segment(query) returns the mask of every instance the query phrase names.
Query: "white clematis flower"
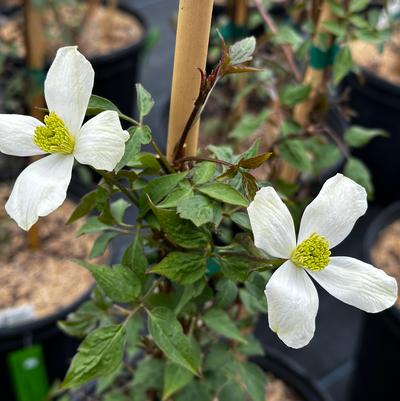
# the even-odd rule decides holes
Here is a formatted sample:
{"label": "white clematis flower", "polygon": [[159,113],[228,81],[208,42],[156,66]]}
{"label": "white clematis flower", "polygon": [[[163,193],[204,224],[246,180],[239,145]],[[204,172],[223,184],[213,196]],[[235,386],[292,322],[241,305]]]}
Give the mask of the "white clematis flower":
{"label": "white clematis flower", "polygon": [[292,217],[288,209],[272,187],[266,187],[259,190],[248,209],[252,229],[256,246],[276,258],[288,259],[273,274],[266,286],[265,293],[268,303],[268,312],[269,326],[287,346],[300,348],[308,344],[314,335],[315,327],[315,319],[318,309],[318,295],[310,276],[332,295],[342,301],[365,311],[373,313],[379,312],[393,305],[397,297],[397,284],[395,279],[371,265],[350,257],[330,257],[330,250],[344,240],[352,229],[355,223],[367,210],[367,197],[365,189],[347,177],[338,174],[326,181],[317,197],[307,206],[302,217],[297,241]]}
{"label": "white clematis flower", "polygon": [[82,125],[94,83],[94,71],[88,60],[74,46],[60,48],[47,74],[44,91],[47,105],[50,112],[45,118],[44,124],[31,116],[0,114],[0,152],[16,156],[30,156],[50,154],[28,166],[18,177],[10,197],[5,207],[7,212],[22,229],[27,230],[38,220],[39,216],[46,216],[60,206],[65,200],[68,186],[70,182],[74,159],[83,164],[87,164],[97,169],[112,171],[123,156],[126,142],[129,137],[128,132],[122,129],[117,112],[113,111],[104,111]]}

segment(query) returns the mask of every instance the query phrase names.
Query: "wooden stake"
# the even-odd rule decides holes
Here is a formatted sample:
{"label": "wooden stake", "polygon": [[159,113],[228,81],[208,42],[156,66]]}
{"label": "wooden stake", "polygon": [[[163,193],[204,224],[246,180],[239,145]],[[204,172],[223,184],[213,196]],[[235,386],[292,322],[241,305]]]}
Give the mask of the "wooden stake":
{"label": "wooden stake", "polygon": [[[32,0],[24,0],[24,7],[25,34],[26,56],[26,64],[30,74],[39,74],[43,71],[45,60],[45,47],[42,21],[40,12],[34,7]],[[30,112],[32,116],[40,120],[43,120],[44,114],[39,108],[43,108],[45,104],[42,92],[36,95],[36,91],[30,105]],[[29,249],[37,249],[40,245],[40,241],[38,223],[31,228],[27,234],[27,241]],[[32,156],[31,161],[37,160],[38,159]],[[32,85],[30,81],[28,85]],[[33,91],[29,87],[28,90]],[[38,88],[34,88],[35,92]]]}
{"label": "wooden stake", "polygon": [[[316,69],[309,65],[306,70],[303,80],[303,84],[311,84],[311,91],[307,100],[296,105],[293,112],[293,119],[299,124],[304,127],[309,125],[312,112],[320,95],[326,92],[327,88],[326,84],[327,80],[327,74],[330,68]],[[326,21],[335,21],[335,16],[328,2],[325,1],[322,5],[318,20],[316,31],[313,41],[314,45],[318,47],[318,43],[320,35],[328,32],[324,26]],[[294,182],[298,175],[298,171],[286,163],[283,163],[280,172],[280,176],[284,181]],[[329,33],[329,46],[333,43],[334,36]]]}
{"label": "wooden stake", "polygon": [[[326,85],[328,68],[320,69],[316,69],[309,65],[304,75],[303,84],[311,84],[311,92],[309,98],[304,102],[300,103],[295,106],[293,116],[295,121],[304,126],[308,125],[310,122],[311,113],[320,94],[326,93]],[[313,40],[314,45],[318,46],[319,36],[324,33],[328,33],[323,24],[328,21],[334,21],[335,17],[328,2],[324,2],[319,17],[315,36]],[[330,46],[333,42],[333,35],[329,33],[329,38]]]}
{"label": "wooden stake", "polygon": [[[171,162],[175,146],[178,143],[187,121],[193,109],[194,103],[199,93],[200,85],[200,75],[198,68],[205,70],[210,35],[213,0],[180,0],[178,18],[175,53],[171,98],[169,120],[167,147],[167,158]],[[200,120],[190,130],[184,150],[184,156],[192,156],[196,154],[197,148]]]}

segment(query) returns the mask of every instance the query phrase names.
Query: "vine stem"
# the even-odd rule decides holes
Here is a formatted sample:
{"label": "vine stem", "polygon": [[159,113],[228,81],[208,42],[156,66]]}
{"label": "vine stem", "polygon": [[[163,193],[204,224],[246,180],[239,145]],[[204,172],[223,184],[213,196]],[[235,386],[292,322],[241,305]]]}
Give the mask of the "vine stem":
{"label": "vine stem", "polygon": [[188,156],[189,157],[184,157],[177,160],[176,161],[177,164],[187,162],[187,161],[202,162],[204,161],[211,162],[218,164],[221,164],[230,167],[234,166],[234,164],[221,160],[204,157]]}
{"label": "vine stem", "polygon": [[[153,138],[152,138],[150,143],[153,148],[157,154],[162,166],[167,173],[171,173],[172,174],[176,172],[171,165]],[[120,117],[138,127],[142,125],[141,123],[134,119],[130,117],[123,114],[121,114]]]}
{"label": "vine stem", "polygon": [[110,182],[118,188],[124,194],[137,206],[138,206],[139,201],[138,197],[134,193],[130,191],[124,186],[110,173],[104,171],[98,170],[96,170],[105,180]]}
{"label": "vine stem", "polygon": [[[300,72],[297,67],[294,61],[294,56],[292,50],[289,45],[284,44],[280,46],[287,60],[291,70],[296,80],[296,81],[300,82],[302,78]],[[273,34],[276,35],[278,34],[278,30],[269,14],[265,9],[263,5],[261,0],[253,0],[257,8],[265,23]]]}

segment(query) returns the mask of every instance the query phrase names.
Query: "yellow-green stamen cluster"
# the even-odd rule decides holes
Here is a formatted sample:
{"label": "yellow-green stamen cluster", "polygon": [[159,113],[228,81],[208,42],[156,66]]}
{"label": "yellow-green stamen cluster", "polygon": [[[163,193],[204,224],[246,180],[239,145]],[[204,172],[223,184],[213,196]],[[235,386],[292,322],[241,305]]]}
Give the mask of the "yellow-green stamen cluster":
{"label": "yellow-green stamen cluster", "polygon": [[74,151],[75,142],[74,138],[68,130],[61,118],[54,112],[49,112],[51,113],[44,118],[45,126],[40,126],[35,129],[34,141],[37,146],[48,153],[57,153],[70,154]]}
{"label": "yellow-green stamen cluster", "polygon": [[303,267],[309,269],[313,271],[318,271],[323,269],[329,264],[330,258],[331,253],[329,249],[329,241],[324,237],[315,233],[298,245],[292,253],[291,258],[292,262],[298,266]]}

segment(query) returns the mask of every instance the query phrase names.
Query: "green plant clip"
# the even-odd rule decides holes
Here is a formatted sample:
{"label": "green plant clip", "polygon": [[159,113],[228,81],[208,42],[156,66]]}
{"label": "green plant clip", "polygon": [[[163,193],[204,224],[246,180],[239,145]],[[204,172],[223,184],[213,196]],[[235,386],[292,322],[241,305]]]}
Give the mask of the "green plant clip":
{"label": "green plant clip", "polygon": [[34,86],[34,87],[41,88],[44,86],[45,79],[46,77],[46,73],[42,70],[41,69],[29,68],[27,71],[28,77],[30,81]]}
{"label": "green plant clip", "polygon": [[339,46],[335,43],[327,50],[322,50],[314,45],[312,44],[310,48],[309,56],[310,62],[310,66],[315,69],[323,69],[329,66],[333,65],[336,56],[339,51]]}
{"label": "green plant clip", "polygon": [[17,401],[44,401],[48,392],[49,388],[47,375],[44,360],[42,346],[38,344],[30,347],[17,350],[8,354],[8,363],[10,374],[14,387],[15,394]]}
{"label": "green plant clip", "polygon": [[242,39],[248,35],[248,30],[246,26],[240,26],[236,25],[233,21],[229,21],[227,24],[220,28],[220,32],[225,41],[230,42],[228,41],[233,41]]}
{"label": "green plant clip", "polygon": [[208,258],[207,263],[206,277],[210,277],[218,273],[221,269],[221,268],[217,261],[213,258]]}

